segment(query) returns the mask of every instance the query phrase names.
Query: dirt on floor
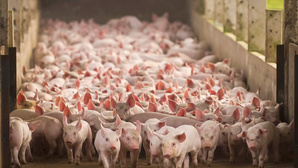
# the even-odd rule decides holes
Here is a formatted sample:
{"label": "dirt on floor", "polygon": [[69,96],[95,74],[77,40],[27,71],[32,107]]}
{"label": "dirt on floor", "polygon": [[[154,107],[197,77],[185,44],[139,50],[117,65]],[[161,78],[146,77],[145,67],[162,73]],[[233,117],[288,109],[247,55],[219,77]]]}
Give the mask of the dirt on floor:
{"label": "dirt on floor", "polygon": [[[30,162],[26,164],[28,165],[23,165],[22,168],[70,168],[74,167],[87,168],[99,167],[103,167],[104,166],[99,166],[97,162],[97,157],[93,157],[93,162],[88,162],[84,157],[81,161],[81,163],[78,167],[74,164],[68,164],[67,161],[67,157],[65,156],[61,158],[62,157],[54,156],[55,157],[49,159],[45,159],[45,157],[35,156],[34,158],[34,162]],[[237,160],[236,163],[230,164],[228,158],[222,159],[215,159],[212,164],[211,167],[218,168],[225,168],[229,167],[236,168],[240,167],[243,168],[252,168],[252,163],[250,159],[243,161],[243,159]],[[285,163],[284,162],[276,164],[269,162],[270,163],[265,163],[265,167],[268,168],[291,168],[293,167],[293,163],[289,162]],[[155,164],[151,166],[148,166],[145,161],[145,157],[141,157],[143,158],[139,159],[138,168],[157,168],[157,165]],[[205,165],[201,164],[200,163],[198,167],[208,167]],[[128,165],[125,167],[129,168],[130,167],[129,163],[129,159],[128,161]],[[116,167],[120,167],[117,163]]]}

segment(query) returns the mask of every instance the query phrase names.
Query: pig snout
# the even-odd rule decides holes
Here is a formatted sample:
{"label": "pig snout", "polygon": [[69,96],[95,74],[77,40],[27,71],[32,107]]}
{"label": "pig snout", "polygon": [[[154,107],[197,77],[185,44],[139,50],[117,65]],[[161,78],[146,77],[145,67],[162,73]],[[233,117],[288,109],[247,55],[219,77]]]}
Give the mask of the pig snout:
{"label": "pig snout", "polygon": [[116,147],[114,145],[110,147],[111,152],[112,151],[116,150]]}
{"label": "pig snout", "polygon": [[69,139],[65,142],[68,144],[72,144],[74,142],[70,139]]}
{"label": "pig snout", "polygon": [[158,158],[158,154],[152,154],[153,159],[154,158]]}
{"label": "pig snout", "polygon": [[169,153],[165,153],[163,156],[165,157],[163,158],[168,158],[169,159],[170,158],[170,154]]}
{"label": "pig snout", "polygon": [[210,150],[211,146],[206,146],[204,147],[208,152]]}
{"label": "pig snout", "polygon": [[132,150],[135,151],[139,150],[139,147],[133,147]]}
{"label": "pig snout", "polygon": [[253,151],[257,150],[256,149],[256,147],[254,146],[250,146],[249,149]]}

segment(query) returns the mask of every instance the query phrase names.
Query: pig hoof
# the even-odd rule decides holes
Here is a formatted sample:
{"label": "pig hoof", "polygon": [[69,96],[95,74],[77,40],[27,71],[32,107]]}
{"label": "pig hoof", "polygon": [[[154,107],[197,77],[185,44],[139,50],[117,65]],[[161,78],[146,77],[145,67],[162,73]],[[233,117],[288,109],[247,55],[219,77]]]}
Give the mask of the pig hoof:
{"label": "pig hoof", "polygon": [[81,163],[79,162],[74,163],[77,165],[78,165]]}
{"label": "pig hoof", "polygon": [[21,162],[22,164],[26,164],[26,161],[22,160]]}
{"label": "pig hoof", "polygon": [[253,164],[253,167],[257,167],[257,164]]}
{"label": "pig hoof", "polygon": [[21,164],[16,164],[14,165],[18,168],[21,168]]}
{"label": "pig hoof", "polygon": [[264,165],[259,165],[258,168],[264,168]]}

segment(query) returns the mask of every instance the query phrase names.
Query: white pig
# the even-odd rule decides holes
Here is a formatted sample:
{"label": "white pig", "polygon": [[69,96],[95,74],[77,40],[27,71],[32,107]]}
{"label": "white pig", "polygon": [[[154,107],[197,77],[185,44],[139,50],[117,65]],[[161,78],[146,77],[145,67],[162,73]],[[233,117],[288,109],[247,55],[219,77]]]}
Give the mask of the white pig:
{"label": "white pig", "polygon": [[100,165],[102,161],[103,162],[104,168],[113,168],[115,165],[118,158],[119,153],[120,149],[120,143],[119,136],[121,136],[121,130],[118,130],[115,132],[108,128],[101,127],[101,128],[97,133],[95,138],[94,145],[96,149],[99,154],[98,161]]}
{"label": "white pig", "polygon": [[10,136],[9,134],[10,142],[11,160],[13,164],[17,167],[21,167],[21,165],[19,159],[19,155],[20,157],[21,163],[26,164],[26,162],[25,155],[27,149],[28,151],[30,161],[31,160],[33,160],[31,153],[30,146],[30,142],[32,138],[32,133],[35,129],[40,123],[40,121],[28,122],[23,121],[20,119],[11,119],[10,124]]}
{"label": "white pig", "polygon": [[87,157],[88,161],[92,161],[91,151],[92,145],[92,136],[91,129],[88,123],[80,119],[69,124],[67,122],[67,118],[65,115],[63,118],[63,127],[64,125],[63,131],[64,129],[63,137],[66,149],[67,149],[68,157],[68,163],[73,163],[73,147],[75,150],[75,161],[76,165],[79,165],[80,161],[80,157],[82,150],[82,146],[85,141]]}
{"label": "white pig", "polygon": [[257,124],[252,127],[251,127],[246,131],[242,131],[239,135],[238,133],[238,137],[246,138],[246,142],[249,149],[252,155],[253,165],[254,166],[258,166],[259,168],[263,168],[264,166],[264,162],[268,161],[268,148],[270,143],[272,146],[274,157],[274,162],[277,163],[279,159],[279,135],[278,130],[272,122],[266,121],[267,122],[262,122]]}
{"label": "white pig", "polygon": [[294,127],[294,121],[293,121],[289,124],[288,124],[284,122],[277,125],[278,131],[279,129],[280,142],[279,146],[280,152],[281,156],[280,154],[282,160],[289,160],[291,159],[291,155],[290,154],[292,151],[292,142]]}

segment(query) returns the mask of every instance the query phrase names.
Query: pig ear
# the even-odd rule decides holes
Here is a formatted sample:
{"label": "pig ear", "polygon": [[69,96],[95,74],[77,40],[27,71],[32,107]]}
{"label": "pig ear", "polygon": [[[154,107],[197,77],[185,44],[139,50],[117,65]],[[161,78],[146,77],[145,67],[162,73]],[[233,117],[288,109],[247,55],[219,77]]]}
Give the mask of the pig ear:
{"label": "pig ear", "polygon": [[64,111],[65,109],[65,104],[63,99],[60,99],[59,108],[60,111]]}
{"label": "pig ear", "polygon": [[117,131],[116,129],[116,134],[120,137],[122,134],[122,129],[118,129]]}
{"label": "pig ear", "polygon": [[89,99],[89,101],[87,105],[88,110],[95,110],[95,106],[93,102]]}
{"label": "pig ear", "polygon": [[116,104],[117,104],[114,98],[112,96],[111,98],[111,104],[112,108],[116,108]]}
{"label": "pig ear", "polygon": [[154,135],[160,139],[161,141],[164,135],[159,134],[155,132],[153,132],[153,136]]}
{"label": "pig ear", "polygon": [[215,115],[219,118],[221,113],[220,110],[219,106],[217,109],[216,107],[216,110],[212,113],[217,114]]}
{"label": "pig ear", "polygon": [[90,92],[86,92],[84,96],[84,104],[88,104],[89,100],[92,100],[92,96],[91,96]]}
{"label": "pig ear", "polygon": [[68,117],[64,115],[63,118],[63,125],[64,127],[68,125],[67,118]]}
{"label": "pig ear", "polygon": [[150,102],[149,101],[148,112],[157,112],[157,108],[155,104]]}
{"label": "pig ear", "polygon": [[116,115],[116,117],[115,126],[118,127],[122,122],[121,118],[118,116],[120,115]]}
{"label": "pig ear", "polygon": [[55,100],[55,105],[58,106],[61,98],[59,95]]}
{"label": "pig ear", "polygon": [[44,114],[44,112],[43,108],[37,105],[35,107],[35,114],[36,112],[37,116],[40,116]]}
{"label": "pig ear", "polygon": [[64,109],[63,114],[63,116],[69,117],[71,114],[70,110],[69,109],[67,105]]}
{"label": "pig ear", "polygon": [[38,121],[30,122],[27,123],[30,130],[33,132],[36,128],[41,122],[40,120],[36,120]]}
{"label": "pig ear", "polygon": [[256,107],[260,107],[260,100],[256,97],[254,97],[252,101],[252,104]]}
{"label": "pig ear", "polygon": [[101,135],[105,137],[106,135],[106,130],[101,124]]}
{"label": "pig ear", "polygon": [[82,128],[82,124],[81,117],[79,117],[78,121],[75,127],[76,127],[76,128],[79,132]]}
{"label": "pig ear", "polygon": [[187,110],[191,111],[195,110],[196,106],[194,103],[187,103]]}
{"label": "pig ear", "polygon": [[201,124],[200,123],[196,123],[198,124],[195,124],[195,128],[197,129],[198,133],[201,133],[201,127],[200,129]]}
{"label": "pig ear", "polygon": [[279,110],[280,104],[277,104],[274,109],[275,112],[278,112]]}
{"label": "pig ear", "polygon": [[163,18],[164,17],[168,19],[169,15],[168,12],[166,12],[163,14]]}
{"label": "pig ear", "polygon": [[136,132],[137,130],[140,134],[141,130],[141,124],[139,120],[137,120],[136,123]]}
{"label": "pig ear", "polygon": [[126,102],[131,108],[135,106],[135,100],[132,95],[131,93],[128,97],[127,102]]}
{"label": "pig ear", "polygon": [[124,135],[127,134],[127,130],[125,128],[121,128],[121,130],[122,134],[120,135]]}
{"label": "pig ear", "polygon": [[86,109],[82,108],[82,111],[80,115],[83,119],[85,116],[85,110]]}
{"label": "pig ear", "polygon": [[177,106],[175,102],[171,100],[167,100],[169,101],[169,107],[172,112],[176,112]]}
{"label": "pig ear", "polygon": [[230,65],[230,59],[224,59],[223,62],[224,63],[228,65]]}
{"label": "pig ear", "polygon": [[150,138],[151,139],[153,135],[153,131],[148,127],[148,129],[146,133],[147,133],[147,136],[150,142]]}
{"label": "pig ear", "polygon": [[206,117],[200,109],[196,108],[195,112],[196,120],[197,120],[201,121],[205,119]]}
{"label": "pig ear", "polygon": [[266,129],[258,129],[259,133],[263,136],[267,136],[269,133],[270,132]]}
{"label": "pig ear", "polygon": [[249,116],[251,112],[249,106],[245,106],[245,108],[243,110],[243,117],[245,117]]}
{"label": "pig ear", "polygon": [[180,109],[176,115],[176,116],[185,117],[186,116],[186,112],[184,108],[180,108]]}
{"label": "pig ear", "polygon": [[208,62],[208,67],[211,69],[212,73],[215,69],[215,65],[212,63]]}
{"label": "pig ear", "polygon": [[83,109],[79,100],[76,105],[77,105],[77,108],[79,112],[83,110],[84,110],[84,107]]}
{"label": "pig ear", "polygon": [[166,125],[166,121],[161,121],[157,123],[157,124],[159,128],[159,129],[165,126]]}
{"label": "pig ear", "polygon": [[75,87],[78,89],[80,86],[80,80],[78,78],[75,83]]}
{"label": "pig ear", "polygon": [[240,118],[240,113],[238,108],[236,108],[233,113],[233,116],[236,122],[237,121],[238,122]]}
{"label": "pig ear", "polygon": [[246,133],[247,135],[246,131],[243,131],[236,136],[239,138],[241,138],[245,139],[246,137]]}
{"label": "pig ear", "polygon": [[152,15],[152,21],[155,22],[158,18],[158,17],[154,12]]}
{"label": "pig ear", "polygon": [[22,105],[26,100],[26,98],[24,94],[20,92],[19,93],[17,97],[17,103],[18,105]]}
{"label": "pig ear", "polygon": [[217,93],[218,98],[220,101],[223,97],[225,93],[224,92],[223,88],[220,88]]}
{"label": "pig ear", "polygon": [[186,136],[184,132],[181,134],[176,136],[176,137],[180,143],[184,142],[186,138]]}

